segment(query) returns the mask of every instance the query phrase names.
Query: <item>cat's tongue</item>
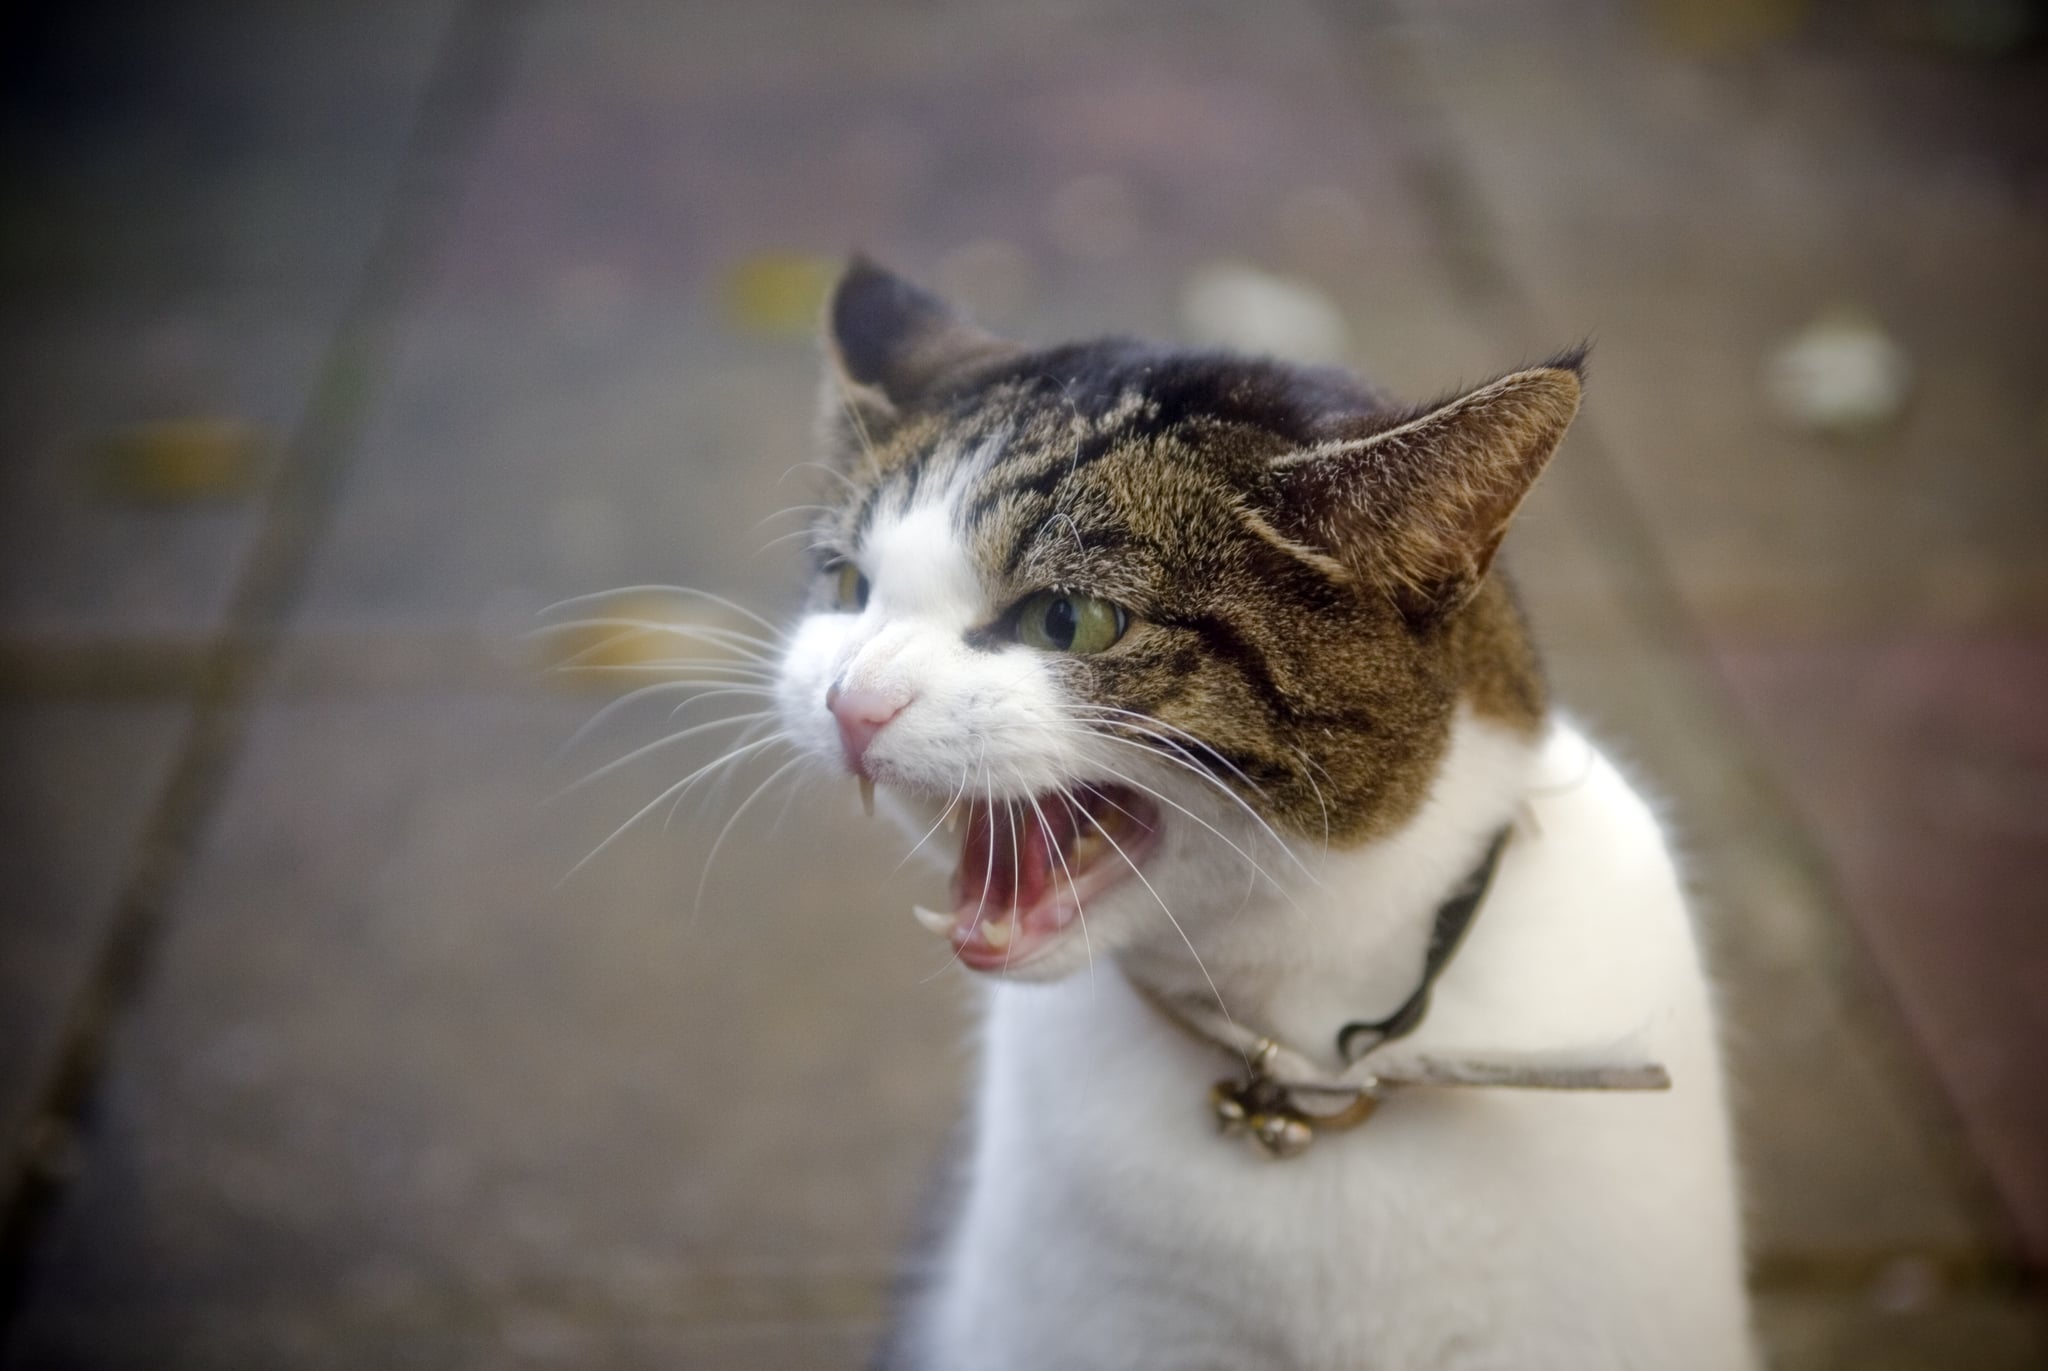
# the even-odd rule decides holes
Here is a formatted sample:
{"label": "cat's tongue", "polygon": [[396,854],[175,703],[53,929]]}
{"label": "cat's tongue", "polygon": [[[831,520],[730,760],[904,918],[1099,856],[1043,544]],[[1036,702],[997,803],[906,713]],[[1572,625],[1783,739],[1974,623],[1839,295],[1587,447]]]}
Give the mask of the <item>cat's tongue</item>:
{"label": "cat's tongue", "polygon": [[955,910],[995,915],[1012,909],[1028,910],[1039,904],[1054,884],[1055,862],[1063,862],[1077,835],[1082,820],[1071,805],[1011,801],[975,802],[968,807],[960,865],[954,877]]}
{"label": "cat's tongue", "polygon": [[1082,914],[1082,901],[1127,872],[1150,845],[1157,827],[1156,812],[1144,798],[1122,787],[1087,788],[1024,800],[972,801],[965,806],[961,859],[953,880],[953,913],[918,910],[918,919],[933,931],[948,936],[963,963],[980,970],[1011,966],[1052,940]]}

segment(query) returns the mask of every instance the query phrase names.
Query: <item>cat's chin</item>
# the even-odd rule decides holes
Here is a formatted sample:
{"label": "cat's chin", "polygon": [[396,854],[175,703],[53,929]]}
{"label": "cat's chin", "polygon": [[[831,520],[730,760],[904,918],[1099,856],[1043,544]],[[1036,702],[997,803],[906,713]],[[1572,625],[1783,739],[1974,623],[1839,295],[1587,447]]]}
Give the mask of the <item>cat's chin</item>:
{"label": "cat's chin", "polygon": [[918,923],[950,943],[959,962],[975,972],[1051,980],[1077,969],[1088,957],[1086,920],[1088,905],[1124,882],[1139,878],[1144,859],[1158,846],[1162,823],[1159,809],[1148,797],[1121,785],[1082,786],[1020,800],[963,800],[952,812],[962,833],[959,861],[953,877],[951,912],[916,908]]}

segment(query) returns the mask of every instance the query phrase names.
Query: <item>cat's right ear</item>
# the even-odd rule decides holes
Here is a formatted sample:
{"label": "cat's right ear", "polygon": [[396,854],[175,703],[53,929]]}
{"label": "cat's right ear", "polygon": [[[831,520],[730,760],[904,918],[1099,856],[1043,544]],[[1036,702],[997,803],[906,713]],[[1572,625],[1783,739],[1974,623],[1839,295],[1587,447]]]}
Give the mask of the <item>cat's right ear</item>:
{"label": "cat's right ear", "polygon": [[827,422],[851,420],[865,437],[889,428],[921,399],[967,369],[1016,353],[1018,347],[979,328],[938,298],[859,255],[852,260],[831,293],[826,316],[828,363],[824,400]]}
{"label": "cat's right ear", "polygon": [[1377,583],[1414,623],[1439,622],[1476,594],[1515,511],[1557,448],[1580,405],[1585,351],[1579,348],[1541,366],[1512,373],[1387,426],[1375,415],[1371,432],[1284,456],[1272,465],[1279,497],[1278,524],[1293,536],[1329,553],[1355,573]]}

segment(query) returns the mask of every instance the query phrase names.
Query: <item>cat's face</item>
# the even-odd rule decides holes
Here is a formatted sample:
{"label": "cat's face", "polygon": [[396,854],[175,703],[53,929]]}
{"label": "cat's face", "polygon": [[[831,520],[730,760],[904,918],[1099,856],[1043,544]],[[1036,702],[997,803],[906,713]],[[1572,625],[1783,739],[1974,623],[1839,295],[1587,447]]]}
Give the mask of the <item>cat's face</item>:
{"label": "cat's face", "polygon": [[955,869],[946,908],[921,915],[973,969],[1052,978],[1101,953],[1189,936],[1189,926],[1237,909],[1262,885],[1287,883],[1305,852],[1367,841],[1400,825],[1422,802],[1460,699],[1533,725],[1541,700],[1525,639],[1487,565],[1510,512],[1562,433],[1578,398],[1575,373],[1556,368],[1520,373],[1430,412],[1398,411],[1341,375],[1111,342],[1027,353],[984,335],[894,277],[856,265],[833,301],[835,466],[844,476],[839,503],[815,530],[816,582],[780,668],[777,703],[789,736],[824,764],[874,785],[927,849],[942,844]]}

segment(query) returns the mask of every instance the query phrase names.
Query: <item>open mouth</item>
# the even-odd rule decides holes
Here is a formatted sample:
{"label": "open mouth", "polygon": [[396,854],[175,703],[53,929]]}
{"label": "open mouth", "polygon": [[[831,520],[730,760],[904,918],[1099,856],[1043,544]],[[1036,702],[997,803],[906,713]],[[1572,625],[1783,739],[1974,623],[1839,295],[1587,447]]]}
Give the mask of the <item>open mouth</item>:
{"label": "open mouth", "polygon": [[956,804],[951,816],[964,827],[959,865],[952,880],[953,911],[915,910],[920,924],[951,941],[961,962],[977,971],[1021,967],[1079,924],[1089,900],[1137,873],[1139,863],[1156,843],[1160,827],[1159,812],[1149,799],[1126,787],[1104,784],[1021,800],[973,801]]}

